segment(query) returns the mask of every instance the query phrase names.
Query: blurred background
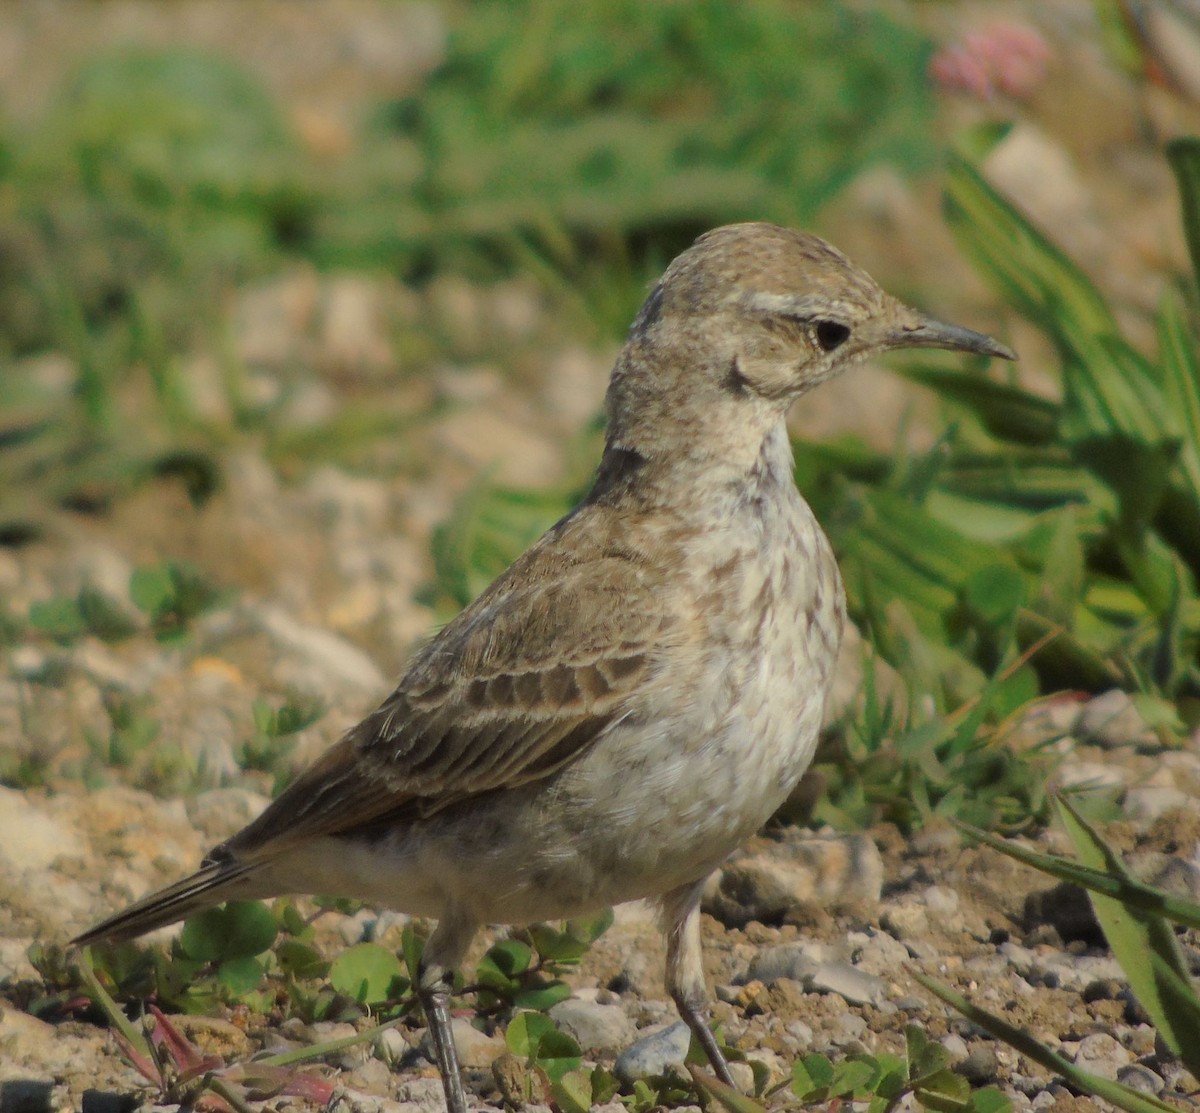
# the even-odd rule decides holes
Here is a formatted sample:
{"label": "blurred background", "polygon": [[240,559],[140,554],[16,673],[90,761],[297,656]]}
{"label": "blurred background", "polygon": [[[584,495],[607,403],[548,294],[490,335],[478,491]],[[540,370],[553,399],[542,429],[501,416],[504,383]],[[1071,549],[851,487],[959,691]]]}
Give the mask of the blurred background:
{"label": "blurred background", "polygon": [[[601,399],[610,361],[640,300],[667,260],[709,226],[761,218],[819,230],[906,300],[1011,342],[1023,356],[1017,366],[960,368],[952,358],[861,369],[794,408],[799,478],[841,550],[858,631],[850,654],[876,662],[903,724],[928,720],[989,692],[991,724],[1045,692],[1118,688],[1138,694],[1155,728],[1182,739],[1195,719],[1200,421],[1193,382],[1195,297],[1178,183],[1195,182],[1194,149],[1164,144],[1197,130],[1200,20],[1194,3],[710,2],[254,2],[112,0],[4,4],[0,16],[0,637],[6,644],[0,777],[16,786],[78,776],[161,788],[284,776],[382,691],[414,640],[454,612],[585,488],[599,447]],[[878,812],[848,789],[824,814],[865,820]],[[996,806],[1016,821],[1039,810],[1026,785]],[[864,673],[850,662],[840,708],[852,707]],[[292,742],[277,745],[281,702]]]}
{"label": "blurred background", "polygon": [[[908,302],[1011,343],[1021,362],[989,366],[938,352],[861,368],[805,398],[792,412],[798,479],[840,552],[852,621],[823,752],[781,818],[873,834],[893,875],[939,877],[949,843],[900,840],[951,816],[1010,832],[1043,830],[1051,787],[1085,788],[1088,815],[1127,818],[1164,853],[1194,846],[1200,782],[1200,348],[1197,344],[1200,172],[1200,5],[1193,0],[752,0],[478,0],[11,0],[0,5],[0,887],[0,974],[20,1007],[58,1017],[79,986],[39,945],[183,871],[384,694],[413,644],[462,606],[586,489],[602,440],[600,413],[608,370],[636,308],[665,264],[700,232],[726,222],[762,218],[818,231]],[[191,1010],[276,1007],[248,981],[182,987],[159,968],[158,999]],[[149,993],[143,967],[111,959],[105,983],[129,998]],[[994,910],[1020,889],[992,864],[980,884]],[[970,907],[999,948],[1010,921]]]}

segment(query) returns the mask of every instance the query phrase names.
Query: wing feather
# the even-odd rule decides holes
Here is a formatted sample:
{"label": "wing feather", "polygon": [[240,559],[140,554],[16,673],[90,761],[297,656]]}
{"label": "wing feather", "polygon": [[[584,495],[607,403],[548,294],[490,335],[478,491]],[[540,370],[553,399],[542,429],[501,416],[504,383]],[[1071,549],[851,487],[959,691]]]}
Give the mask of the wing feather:
{"label": "wing feather", "polygon": [[[618,545],[595,518],[602,510],[586,507],[554,528],[418,654],[389,698],[305,771],[260,817],[225,845],[239,855],[267,855],[307,838],[345,834],[387,822],[421,818],[478,795],[517,786],[547,776],[577,758],[608,725],[624,714],[660,665],[662,648],[678,636],[678,617],[669,608],[662,563],[630,543],[626,522]],[[591,510],[591,522],[578,520]]]}

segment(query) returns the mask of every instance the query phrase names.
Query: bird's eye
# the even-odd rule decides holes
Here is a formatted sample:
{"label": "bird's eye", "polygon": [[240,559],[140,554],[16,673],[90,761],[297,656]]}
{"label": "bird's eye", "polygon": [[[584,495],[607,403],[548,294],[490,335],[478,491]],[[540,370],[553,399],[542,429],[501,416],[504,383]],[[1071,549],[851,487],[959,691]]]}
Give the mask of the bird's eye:
{"label": "bird's eye", "polygon": [[850,328],[841,322],[829,320],[821,320],[816,322],[814,332],[817,344],[824,352],[831,352],[842,345],[850,336]]}

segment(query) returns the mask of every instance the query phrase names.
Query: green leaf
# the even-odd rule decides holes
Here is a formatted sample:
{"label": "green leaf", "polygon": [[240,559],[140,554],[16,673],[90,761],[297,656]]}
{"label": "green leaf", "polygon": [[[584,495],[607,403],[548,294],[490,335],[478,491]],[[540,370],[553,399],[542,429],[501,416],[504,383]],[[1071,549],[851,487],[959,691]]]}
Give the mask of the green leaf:
{"label": "green leaf", "polygon": [[582,1052],[577,1042],[567,1034],[555,1028],[542,1036],[536,1053],[536,1062],[545,1071],[552,1081],[559,1079],[566,1072],[580,1068],[582,1060]]}
{"label": "green leaf", "polygon": [[521,1056],[545,1070],[552,1081],[556,1081],[569,1071],[578,1069],[582,1060],[582,1052],[575,1040],[557,1029],[552,1020],[544,1014],[533,1012],[520,1012],[511,1020],[505,1035],[506,1044],[513,1053]]}
{"label": "green leaf", "polygon": [[1018,387],[976,374],[929,365],[906,364],[899,367],[902,375],[935,391],[939,398],[949,399],[968,408],[995,438],[1011,443],[1037,446],[1053,444],[1057,436],[1060,404]]}
{"label": "green leaf", "polygon": [[1183,226],[1196,279],[1200,284],[1200,137],[1180,137],[1168,143],[1166,149],[1167,158],[1175,175],[1180,195]]}
{"label": "green leaf", "polygon": [[567,934],[590,945],[603,935],[614,923],[614,913],[612,907],[607,907],[590,916],[572,918],[566,922],[565,929]]}
{"label": "green leaf", "polygon": [[[1093,892],[1090,900],[1114,954],[1128,978],[1131,989],[1163,1039],[1193,1073],[1200,1074],[1200,1006],[1189,978],[1186,963],[1173,929],[1163,917],[1126,902]],[[1134,880],[1122,860],[1065,799],[1057,798],[1056,805],[1082,863],[1126,882]]]}
{"label": "green leaf", "polygon": [[235,997],[239,997],[256,989],[261,982],[264,972],[264,967],[261,961],[255,957],[246,956],[227,960],[221,963],[216,974],[217,983]]}
{"label": "green leaf", "polygon": [[425,944],[425,939],[419,936],[410,922],[403,927],[401,948],[410,983],[415,986],[419,984],[420,966]]}
{"label": "green leaf", "polygon": [[988,1086],[978,1090],[973,1091],[966,1108],[969,1113],[1012,1113],[1013,1107],[1011,1099],[998,1089],[992,1086]]}
{"label": "green leaf", "polygon": [[296,978],[305,979],[323,978],[329,974],[330,963],[312,946],[293,938],[281,940],[274,951],[281,969],[284,973]]}
{"label": "green leaf", "polygon": [[793,1093],[802,1101],[822,1100],[828,1093],[834,1077],[834,1069],[830,1059],[814,1052],[793,1063],[791,1086]]}
{"label": "green leaf", "polygon": [[1019,572],[1011,564],[993,563],[975,571],[967,579],[963,588],[964,601],[971,610],[987,623],[999,625],[1010,622],[1024,601],[1025,589],[1024,582]]}
{"label": "green leaf", "polygon": [[558,1080],[552,1081],[551,1090],[556,1103],[564,1113],[589,1113],[593,1105],[592,1072],[582,1069],[575,1069],[564,1073]]}
{"label": "green leaf", "polygon": [[520,978],[529,968],[532,962],[532,949],[522,941],[511,938],[496,942],[480,960],[476,969],[476,980],[480,985],[504,996],[511,995],[520,985]]}
{"label": "green leaf", "polygon": [[832,1080],[829,1086],[829,1096],[834,1097],[856,1094],[866,1088],[878,1073],[875,1064],[860,1058],[846,1058],[835,1065]]}
{"label": "green leaf", "polygon": [[921,1027],[909,1023],[904,1030],[909,1081],[917,1085],[928,1077],[935,1075],[949,1067],[950,1057],[948,1050],[930,1039]]}
{"label": "green leaf", "polygon": [[1164,299],[1160,309],[1158,333],[1166,399],[1183,439],[1179,455],[1180,467],[1192,504],[1200,503],[1200,349],[1200,342],[1186,317],[1179,297],[1173,294]]}
{"label": "green leaf", "polygon": [[556,1030],[553,1021],[543,1014],[532,1012],[519,1012],[508,1025],[505,1035],[505,1042],[511,1052],[529,1059],[534,1059],[543,1036],[547,1033]]}
{"label": "green leaf", "polygon": [[545,1012],[557,1004],[571,996],[570,986],[559,980],[544,985],[520,990],[513,995],[512,1003],[516,1008]]}
{"label": "green leaf", "polygon": [[135,605],[152,617],[167,609],[173,594],[173,585],[168,564],[164,563],[152,566],[140,567],[133,572],[130,582],[130,596]]}
{"label": "green leaf", "polygon": [[32,626],[55,641],[64,644],[74,641],[86,633],[87,625],[77,599],[60,597],[32,603],[29,610],[29,619]]}
{"label": "green leaf", "polygon": [[559,962],[575,962],[587,952],[589,943],[581,938],[577,938],[568,931],[560,931],[545,923],[535,923],[528,928],[528,932],[539,955],[545,960]]}
{"label": "green leaf", "polygon": [[89,632],[107,642],[117,642],[125,639],[137,632],[138,626],[121,605],[94,587],[86,586],[80,590],[77,601],[80,614]]}
{"label": "green leaf", "polygon": [[373,1004],[387,1001],[393,997],[395,984],[404,978],[404,969],[396,955],[379,943],[367,942],[358,944],[341,953],[332,963],[329,973],[329,981],[337,991],[362,1004]]}
{"label": "green leaf", "polygon": [[506,977],[513,978],[528,971],[533,961],[533,953],[530,947],[522,941],[514,938],[509,938],[496,942],[485,955]]}
{"label": "green leaf", "polygon": [[937,1113],[961,1113],[969,1100],[970,1084],[965,1078],[957,1074],[947,1067],[924,1078],[914,1086],[914,1095],[921,1104]]}
{"label": "green leaf", "polygon": [[1052,335],[1059,335],[1063,320],[1069,320],[1075,328],[1097,335],[1111,335],[1117,332],[1115,319],[1093,282],[964,159],[952,155],[947,176],[945,207],[948,223],[966,252],[976,260],[983,274],[995,284],[1004,297]]}
{"label": "green leaf", "polygon": [[276,937],[278,929],[275,919],[265,905],[256,901],[231,901],[222,906],[206,910],[186,920],[180,937],[180,946],[187,955],[195,960],[211,962],[258,955],[268,950]]}

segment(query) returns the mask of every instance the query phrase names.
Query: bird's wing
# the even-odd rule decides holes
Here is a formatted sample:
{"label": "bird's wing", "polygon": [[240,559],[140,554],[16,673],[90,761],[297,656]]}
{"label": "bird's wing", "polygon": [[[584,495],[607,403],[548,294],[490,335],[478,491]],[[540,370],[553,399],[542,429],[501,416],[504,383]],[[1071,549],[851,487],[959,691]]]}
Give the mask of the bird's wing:
{"label": "bird's wing", "polygon": [[421,650],[391,696],[288,787],[260,817],[221,848],[236,854],[268,854],[309,838],[368,829],[391,818],[422,817],[470,797],[542,778],[577,758],[607,726],[629,711],[630,698],[660,667],[661,650],[678,637],[682,617],[672,609],[660,561],[651,559],[645,549],[600,527],[590,531],[598,540],[586,544],[589,531],[567,518]]}

